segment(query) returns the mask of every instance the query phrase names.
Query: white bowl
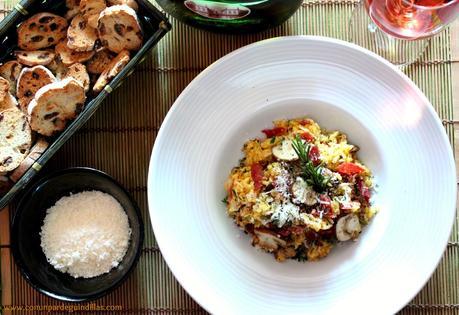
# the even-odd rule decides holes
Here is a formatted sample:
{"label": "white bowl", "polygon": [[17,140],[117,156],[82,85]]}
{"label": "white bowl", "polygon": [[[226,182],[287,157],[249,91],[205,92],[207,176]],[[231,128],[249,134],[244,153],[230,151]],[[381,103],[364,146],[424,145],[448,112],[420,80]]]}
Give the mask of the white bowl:
{"label": "white bowl", "polygon": [[[262,41],[237,50],[220,59],[200,74],[180,95],[163,123],[154,147],[149,170],[148,193],[151,220],[157,240],[166,261],[179,282],[198,303],[213,314],[391,314],[403,307],[423,286],[438,264],[448,240],[455,212],[456,192],[455,166],[451,148],[442,125],[430,103],[417,87],[402,73],[385,60],[357,46],[333,39],[317,37],[287,37]],[[233,166],[237,166],[243,143],[252,137],[262,137],[261,130],[270,126],[275,119],[305,116],[312,117],[324,128],[341,130],[347,134],[350,141],[360,147],[359,158],[373,170],[379,188],[375,199],[380,211],[356,242],[349,242],[335,248],[329,256],[318,262],[276,262],[273,257],[252,247],[248,237],[239,230],[225,212],[223,184]]]}

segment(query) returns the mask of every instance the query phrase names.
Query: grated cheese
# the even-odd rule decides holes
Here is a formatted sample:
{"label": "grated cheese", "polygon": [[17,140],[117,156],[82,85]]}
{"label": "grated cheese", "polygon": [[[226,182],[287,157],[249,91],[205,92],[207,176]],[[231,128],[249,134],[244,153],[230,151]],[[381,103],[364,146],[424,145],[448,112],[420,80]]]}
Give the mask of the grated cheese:
{"label": "grated cheese", "polygon": [[284,198],[290,198],[290,193],[289,188],[291,180],[290,177],[288,170],[283,167],[283,166],[279,165],[278,174],[274,181],[275,189],[277,192],[281,193]]}
{"label": "grated cheese", "polygon": [[272,205],[273,213],[270,220],[276,223],[277,227],[281,228],[285,223],[290,222],[292,223],[300,217],[299,208],[299,207],[295,205],[288,201],[287,201],[283,203],[273,203]]}
{"label": "grated cheese", "polygon": [[118,266],[126,253],[131,234],[127,215],[117,200],[111,195],[98,191],[86,191],[64,197],[57,201],[55,205],[48,209],[41,231],[41,247],[49,263],[62,272],[67,273],[76,278],[80,277],[87,278],[95,277],[108,272],[113,268]]}

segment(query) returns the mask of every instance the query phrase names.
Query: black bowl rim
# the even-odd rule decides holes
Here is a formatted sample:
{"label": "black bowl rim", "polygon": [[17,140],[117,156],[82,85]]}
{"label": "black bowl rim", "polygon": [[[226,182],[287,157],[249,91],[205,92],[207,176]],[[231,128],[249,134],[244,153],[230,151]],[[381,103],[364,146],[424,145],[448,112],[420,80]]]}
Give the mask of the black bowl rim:
{"label": "black bowl rim", "polygon": [[[17,204],[15,213],[13,217],[10,235],[11,239],[11,247],[14,260],[18,267],[22,276],[33,288],[39,292],[57,300],[69,302],[88,302],[103,297],[117,288],[126,281],[138,263],[142,250],[144,239],[144,224],[140,209],[135,201],[126,189],[116,180],[105,172],[89,167],[73,167],[59,170],[47,175],[31,185],[24,193]],[[40,282],[36,280],[26,268],[21,256],[18,251],[16,244],[17,223],[23,212],[22,204],[27,196],[40,186],[50,179],[71,173],[87,173],[106,178],[121,189],[128,197],[129,201],[134,209],[139,221],[139,242],[133,262],[126,270],[121,278],[117,281],[113,283],[104,290],[98,293],[91,294],[86,297],[64,296],[45,289]]]}

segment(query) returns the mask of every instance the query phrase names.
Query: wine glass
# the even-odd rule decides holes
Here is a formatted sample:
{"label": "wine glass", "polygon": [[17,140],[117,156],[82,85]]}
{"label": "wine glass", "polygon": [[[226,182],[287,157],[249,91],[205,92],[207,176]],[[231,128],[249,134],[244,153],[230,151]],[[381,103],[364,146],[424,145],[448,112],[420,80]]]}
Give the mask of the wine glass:
{"label": "wine glass", "polygon": [[403,66],[408,65],[416,61],[425,50],[429,42],[429,38],[439,33],[459,15],[459,0],[361,0],[353,13],[349,26],[350,37],[351,41],[380,55],[396,65]]}

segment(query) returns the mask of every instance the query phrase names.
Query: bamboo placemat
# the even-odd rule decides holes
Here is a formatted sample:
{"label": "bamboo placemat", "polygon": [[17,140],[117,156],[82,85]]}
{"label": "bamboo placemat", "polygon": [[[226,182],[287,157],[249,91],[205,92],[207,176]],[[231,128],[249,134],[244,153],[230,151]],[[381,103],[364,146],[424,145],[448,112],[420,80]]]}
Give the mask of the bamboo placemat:
{"label": "bamboo placemat", "polygon": [[[90,166],[104,171],[115,177],[130,191],[141,207],[146,227],[145,243],[139,263],[129,280],[112,293],[88,306],[90,311],[75,311],[74,314],[96,314],[97,307],[121,306],[122,310],[107,312],[113,314],[205,314],[176,281],[165,263],[157,246],[148,216],[146,187],[149,158],[154,141],[162,121],[177,96],[196,75],[216,59],[235,49],[258,40],[277,36],[302,34],[321,35],[347,40],[347,25],[356,2],[352,0],[311,0],[304,2],[299,11],[288,21],[276,29],[253,35],[241,36],[219,35],[196,30],[186,26],[171,18],[173,29],[159,44],[155,50],[127,81],[110,96],[95,115],[55,156],[42,172],[73,166]],[[425,93],[444,122],[445,129],[454,147],[455,136],[459,140],[459,132],[454,128],[459,117],[459,22],[433,39],[427,52],[419,61],[403,70]],[[459,219],[456,219],[455,226],[443,258],[431,279],[417,296],[402,310],[399,314],[459,314]],[[0,232],[2,304],[20,306],[30,305],[40,307],[66,305],[37,293],[22,279],[11,257],[9,246],[9,209],[0,212]],[[8,12],[16,0],[0,0],[0,14]],[[31,312],[16,311],[12,314],[26,314]],[[57,313],[62,314],[68,312],[62,308]]]}

